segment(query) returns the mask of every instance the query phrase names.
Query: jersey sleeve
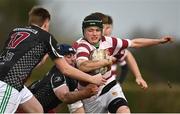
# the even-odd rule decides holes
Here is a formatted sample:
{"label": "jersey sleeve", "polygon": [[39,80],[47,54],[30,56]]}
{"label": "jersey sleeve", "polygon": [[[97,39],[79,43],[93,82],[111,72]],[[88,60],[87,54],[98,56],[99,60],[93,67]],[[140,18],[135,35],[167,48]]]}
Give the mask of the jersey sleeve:
{"label": "jersey sleeve", "polygon": [[119,56],[120,54],[120,58],[118,58],[118,62],[120,66],[123,66],[127,64],[125,59],[127,56],[127,49],[123,49],[120,53]]}
{"label": "jersey sleeve", "polygon": [[121,46],[121,50],[125,49],[131,46],[131,40],[129,39],[119,39],[118,37],[118,46]]}
{"label": "jersey sleeve", "polygon": [[78,47],[78,41],[77,43],[76,41],[72,43],[72,46],[76,51]]}
{"label": "jersey sleeve", "polygon": [[119,63],[120,66],[123,66],[127,64],[125,60],[121,61]]}
{"label": "jersey sleeve", "polygon": [[53,75],[50,80],[51,80],[51,84],[53,89],[55,89],[65,84],[66,84],[65,79],[63,74],[59,73],[58,69],[56,69],[52,75]]}
{"label": "jersey sleeve", "polygon": [[88,45],[83,43],[79,43],[81,44],[78,44],[78,47],[76,51],[76,58],[77,56],[76,61],[77,61],[81,59],[85,60],[89,60],[90,53],[90,49]]}
{"label": "jersey sleeve", "polygon": [[49,45],[49,49],[48,53],[51,59],[53,60],[57,58],[61,58],[64,56],[59,53],[61,51],[59,47],[58,49],[57,42],[54,38],[53,36],[50,36],[48,43]]}
{"label": "jersey sleeve", "polygon": [[124,49],[119,52],[120,54],[119,53],[120,57],[121,58],[118,58],[120,63],[124,61],[127,55],[127,49]]}

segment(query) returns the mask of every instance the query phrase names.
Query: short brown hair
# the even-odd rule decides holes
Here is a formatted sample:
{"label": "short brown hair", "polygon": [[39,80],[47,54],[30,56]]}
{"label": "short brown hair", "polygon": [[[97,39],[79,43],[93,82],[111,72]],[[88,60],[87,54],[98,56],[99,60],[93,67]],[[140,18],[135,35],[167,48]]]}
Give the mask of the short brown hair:
{"label": "short brown hair", "polygon": [[113,22],[112,17],[108,15],[104,15],[106,16],[101,20],[103,20],[103,24],[111,24],[112,26]]}
{"label": "short brown hair", "polygon": [[29,19],[28,23],[31,24],[35,24],[41,27],[45,21],[46,19],[50,20],[50,16],[49,12],[45,9],[40,7],[33,7],[29,13]]}

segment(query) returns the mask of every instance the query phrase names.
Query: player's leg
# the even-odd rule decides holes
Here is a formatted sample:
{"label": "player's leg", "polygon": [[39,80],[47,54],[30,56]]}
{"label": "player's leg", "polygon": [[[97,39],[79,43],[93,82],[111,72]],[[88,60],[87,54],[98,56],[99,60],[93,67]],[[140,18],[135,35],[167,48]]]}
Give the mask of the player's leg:
{"label": "player's leg", "polygon": [[122,106],[118,108],[116,112],[117,113],[130,113],[130,110],[128,106]]}
{"label": "player's leg", "polygon": [[19,107],[20,110],[27,113],[43,113],[43,109],[41,105],[37,99],[33,96],[32,98],[24,103],[20,104]]}
{"label": "player's leg", "polygon": [[20,95],[20,92],[14,88],[5,83],[6,82],[0,81],[0,114],[3,113],[14,113],[16,111],[21,99],[20,98],[19,93]]}
{"label": "player's leg", "polygon": [[68,108],[70,113],[85,113],[84,106],[83,108],[83,103],[81,101],[77,101],[77,102],[70,104],[68,104]]}
{"label": "player's leg", "polygon": [[113,87],[112,87],[108,93],[107,98],[109,98],[108,107],[108,111],[111,113],[130,113],[130,109],[129,109],[127,101],[122,91],[122,89],[119,84],[117,84]]}
{"label": "player's leg", "polygon": [[123,98],[119,98],[121,97],[117,98],[110,102],[110,104],[108,106],[108,111],[111,113],[130,113],[130,110],[128,106],[127,107],[127,103],[125,99]]}
{"label": "player's leg", "polygon": [[84,107],[83,106],[82,107],[75,109],[77,110],[71,113],[85,113]]}
{"label": "player's leg", "polygon": [[43,113],[43,108],[39,102],[28,89],[24,86],[23,90],[20,92],[21,96],[21,102],[19,106],[19,110],[24,111],[22,112],[33,113]]}

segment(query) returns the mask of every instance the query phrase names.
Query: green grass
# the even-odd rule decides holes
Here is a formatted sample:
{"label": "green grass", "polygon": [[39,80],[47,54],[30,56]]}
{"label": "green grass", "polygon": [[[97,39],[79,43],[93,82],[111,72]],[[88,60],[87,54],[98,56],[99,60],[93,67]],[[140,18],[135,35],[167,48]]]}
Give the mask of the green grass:
{"label": "green grass", "polygon": [[[171,88],[166,84],[152,84],[154,85],[149,84],[149,88],[146,90],[144,90],[140,88],[134,83],[124,83],[123,86],[123,90],[125,95],[127,99],[132,113],[179,113],[180,111],[180,107],[179,109],[180,103],[180,96],[179,98],[180,92],[180,85],[172,85],[172,88]],[[64,112],[62,113],[69,112],[66,110],[68,110],[66,106],[65,105],[63,110],[62,108],[57,112]]]}
{"label": "green grass", "polygon": [[125,84],[124,83],[123,87],[125,95],[128,100],[131,111],[131,112],[138,113],[143,113],[141,112],[148,113],[175,113],[180,112],[180,107],[179,109],[180,103],[180,96],[179,98],[180,92],[180,85],[172,85],[172,88],[171,88],[166,84],[152,84],[154,85],[149,84],[149,88],[146,90],[145,91],[137,87],[137,85],[129,83]]}

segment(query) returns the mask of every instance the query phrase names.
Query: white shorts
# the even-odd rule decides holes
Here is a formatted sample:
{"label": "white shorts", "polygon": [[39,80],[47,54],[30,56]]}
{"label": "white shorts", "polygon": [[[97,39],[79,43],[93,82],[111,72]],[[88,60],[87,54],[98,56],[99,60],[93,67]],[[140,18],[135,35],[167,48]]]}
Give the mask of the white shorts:
{"label": "white shorts", "polygon": [[29,100],[33,97],[33,95],[29,89],[25,86],[24,87],[20,92],[21,99],[20,104],[22,104]]}
{"label": "white shorts", "polygon": [[90,98],[82,100],[83,102],[83,103],[85,110],[86,113],[108,113],[108,107],[111,102],[112,101],[117,98],[123,98],[127,101],[122,91],[122,89],[119,84],[117,84],[111,88],[108,92],[103,94],[100,96],[97,95],[93,96]]}
{"label": "white shorts", "polygon": [[76,111],[78,109],[82,107],[83,107],[83,103],[81,101],[77,101],[77,102],[70,104],[68,104],[68,108],[70,113],[72,113]]}
{"label": "white shorts", "polygon": [[20,103],[23,103],[30,99],[33,95],[32,94],[26,87],[21,90],[20,92],[14,88],[10,86],[6,83],[2,81],[0,81],[0,113],[15,113],[15,112],[17,109]]}
{"label": "white shorts", "polygon": [[20,93],[19,91],[12,87],[6,84],[5,82],[1,81],[0,82],[0,113],[14,113],[18,107],[19,104],[21,100]]}

